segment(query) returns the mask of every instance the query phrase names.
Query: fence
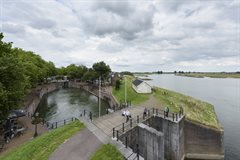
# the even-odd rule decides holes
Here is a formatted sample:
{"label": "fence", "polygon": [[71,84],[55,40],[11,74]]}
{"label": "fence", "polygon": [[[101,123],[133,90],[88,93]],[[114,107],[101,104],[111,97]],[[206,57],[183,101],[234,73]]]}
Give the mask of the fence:
{"label": "fence", "polygon": [[117,138],[117,142],[119,140],[119,136],[120,137],[128,131],[137,126],[138,124],[143,122],[147,120],[153,116],[156,115],[163,115],[163,117],[173,121],[178,121],[178,120],[183,114],[183,108],[180,108],[180,109],[179,113],[175,113],[171,112],[167,113],[166,111],[158,109],[153,108],[148,110],[146,111],[148,112],[135,116],[137,117],[130,118],[128,121],[121,124],[117,126],[112,129],[112,136],[113,138]]}
{"label": "fence", "polygon": [[50,123],[51,122],[46,122],[47,128],[52,129],[56,129],[57,128],[65,125],[78,119],[75,117],[71,117],[73,118],[70,118],[58,121]]}

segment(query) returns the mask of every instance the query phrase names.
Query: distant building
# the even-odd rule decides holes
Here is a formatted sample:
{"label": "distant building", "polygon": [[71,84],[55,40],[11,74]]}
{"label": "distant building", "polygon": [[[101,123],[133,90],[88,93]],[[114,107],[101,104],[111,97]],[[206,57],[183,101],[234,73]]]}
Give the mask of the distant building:
{"label": "distant building", "polygon": [[132,86],[134,90],[138,93],[152,93],[152,87],[146,82],[140,79],[136,79],[132,82]]}

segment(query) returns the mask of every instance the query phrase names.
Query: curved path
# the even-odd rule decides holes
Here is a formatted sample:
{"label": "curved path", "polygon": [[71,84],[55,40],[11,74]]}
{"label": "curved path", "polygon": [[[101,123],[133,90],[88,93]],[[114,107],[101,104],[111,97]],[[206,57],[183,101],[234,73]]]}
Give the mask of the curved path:
{"label": "curved path", "polygon": [[86,128],[84,128],[75,135],[66,141],[61,145],[60,145],[58,149],[54,151],[54,153],[50,156],[49,160],[88,160],[93,153],[95,153],[96,149],[102,144],[96,136],[90,131]]}

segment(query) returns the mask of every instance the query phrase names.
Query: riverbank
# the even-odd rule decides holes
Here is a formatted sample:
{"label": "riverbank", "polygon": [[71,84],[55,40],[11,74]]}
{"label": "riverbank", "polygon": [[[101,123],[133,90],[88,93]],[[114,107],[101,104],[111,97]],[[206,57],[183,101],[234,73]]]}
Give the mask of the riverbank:
{"label": "riverbank", "polygon": [[[59,88],[58,85],[51,83],[49,84],[40,85],[35,88],[33,88],[25,98],[23,103],[25,107],[22,109],[26,109],[27,113],[26,117],[24,117],[18,118],[18,123],[26,129],[23,134],[17,137],[15,137],[12,139],[11,139],[10,143],[5,144],[3,149],[1,150],[0,154],[3,155],[16,148],[24,143],[25,143],[32,139],[35,132],[35,125],[34,125],[30,122],[32,121],[31,116],[33,116],[33,115],[39,104],[43,96],[44,95],[56,90],[57,89]],[[48,131],[47,127],[41,124],[38,124],[38,134],[41,135],[47,132],[49,132]]]}
{"label": "riverbank", "polygon": [[178,76],[184,76],[188,77],[201,78],[207,77],[212,78],[240,78],[240,73],[179,73],[175,75]]}
{"label": "riverbank", "polygon": [[[139,94],[134,91],[131,84],[133,77],[128,76],[127,79],[127,100],[132,101],[130,102],[134,105],[140,105],[145,106],[150,108],[154,107],[158,108],[163,109],[167,106],[169,107],[171,112],[179,112],[181,106],[184,110],[184,114],[186,115],[186,119],[195,122],[208,126],[212,128],[220,129],[222,127],[221,126],[218,121],[217,117],[215,113],[214,106],[206,102],[201,101],[189,96],[188,96],[175,92],[160,88],[154,88],[152,94]],[[122,80],[120,90],[113,89],[112,94],[119,100],[124,100],[125,90],[125,82],[123,81]]]}

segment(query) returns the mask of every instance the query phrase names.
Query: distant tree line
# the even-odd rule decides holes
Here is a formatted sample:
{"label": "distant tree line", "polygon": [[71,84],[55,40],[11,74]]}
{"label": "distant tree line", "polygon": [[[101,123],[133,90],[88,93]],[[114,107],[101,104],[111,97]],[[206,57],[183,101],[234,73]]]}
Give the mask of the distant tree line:
{"label": "distant tree line", "polygon": [[22,105],[23,99],[30,89],[45,81],[49,77],[60,75],[66,75],[70,77],[70,79],[79,79],[83,81],[91,80],[92,81],[96,79],[100,76],[105,80],[111,71],[111,68],[103,62],[94,63],[92,67],[88,68],[82,65],[78,66],[72,64],[66,67],[56,68],[52,62],[48,62],[44,60],[38,55],[30,51],[25,51],[19,48],[13,48],[11,43],[3,42],[4,35],[0,32],[0,120],[5,119],[8,115],[11,110],[18,108]]}

